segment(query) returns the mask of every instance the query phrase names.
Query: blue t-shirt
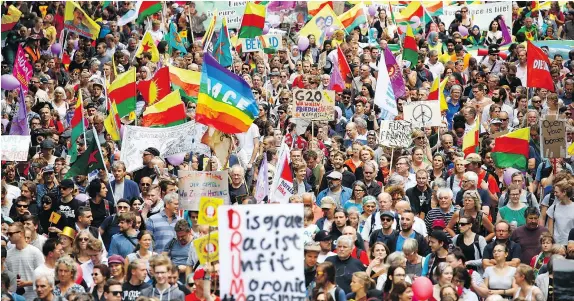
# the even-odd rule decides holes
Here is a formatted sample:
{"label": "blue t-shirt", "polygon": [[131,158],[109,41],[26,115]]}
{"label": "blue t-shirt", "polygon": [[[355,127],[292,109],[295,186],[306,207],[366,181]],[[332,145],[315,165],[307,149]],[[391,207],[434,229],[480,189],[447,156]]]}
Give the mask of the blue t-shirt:
{"label": "blue t-shirt", "polygon": [[[402,249],[405,239],[402,235],[399,234],[397,239],[396,250],[397,251],[402,251]],[[415,239],[415,232],[413,231],[409,237]]]}

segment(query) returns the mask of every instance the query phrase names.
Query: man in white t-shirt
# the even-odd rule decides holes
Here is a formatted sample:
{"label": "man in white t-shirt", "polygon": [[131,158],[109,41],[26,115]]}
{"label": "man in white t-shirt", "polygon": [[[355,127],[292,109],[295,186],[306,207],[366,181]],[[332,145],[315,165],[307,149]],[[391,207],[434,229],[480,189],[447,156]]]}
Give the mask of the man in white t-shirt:
{"label": "man in white t-shirt", "polygon": [[63,247],[57,239],[48,239],[44,244],[42,251],[44,255],[44,263],[38,267],[34,271],[34,281],[41,276],[46,276],[50,278],[50,279],[54,279],[55,275],[55,264],[58,259],[62,256],[63,252]]}
{"label": "man in white t-shirt", "polygon": [[258,125],[252,123],[247,131],[248,132],[236,134],[236,136],[239,141],[239,145],[241,149],[245,151],[246,154],[249,161],[247,162],[245,179],[248,186],[251,186],[251,181],[253,174],[252,166],[256,159],[259,148],[259,141],[260,137]]}

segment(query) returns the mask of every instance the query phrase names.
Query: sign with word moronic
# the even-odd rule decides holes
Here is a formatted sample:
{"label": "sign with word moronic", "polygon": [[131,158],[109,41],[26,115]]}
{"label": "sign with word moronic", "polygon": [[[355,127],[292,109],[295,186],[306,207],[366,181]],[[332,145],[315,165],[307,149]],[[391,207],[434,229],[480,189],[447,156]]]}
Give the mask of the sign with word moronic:
{"label": "sign with word moronic", "polygon": [[410,146],[412,142],[411,133],[412,135],[412,126],[409,121],[401,120],[395,120],[391,121],[387,120],[383,120],[381,124],[380,137],[380,142],[383,146],[401,148],[406,148]]}
{"label": "sign with word moronic", "polygon": [[281,35],[265,35],[254,38],[245,38],[239,39],[241,46],[241,52],[251,52],[262,51],[265,49],[269,49],[278,50],[282,48],[282,39]]}
{"label": "sign with word moronic", "polygon": [[541,120],[541,139],[542,153],[545,158],[564,158],[567,156],[566,131],[566,123],[562,120],[557,120],[555,116],[546,116],[547,119]]}
{"label": "sign with word moronic", "polygon": [[187,210],[199,211],[200,203],[201,197],[220,198],[224,200],[224,204],[230,204],[228,181],[228,171],[193,171],[179,170],[178,173],[179,179],[178,184],[180,209]]}
{"label": "sign with word moronic", "polygon": [[306,292],[303,262],[304,261],[303,238],[304,234],[303,209],[302,204],[260,204],[262,205],[220,206],[219,217],[220,277],[220,299],[228,300],[304,300]]}
{"label": "sign with word moronic", "polygon": [[442,120],[440,107],[440,103],[437,99],[432,101],[418,101],[406,103],[403,106],[404,120],[410,121],[413,127],[442,126]]}
{"label": "sign with word moronic", "polygon": [[314,120],[332,121],[334,119],[335,91],[331,90],[327,90],[295,89],[293,95],[293,100],[291,116],[295,118]]}
{"label": "sign with word moronic", "polygon": [[2,135],[0,138],[0,146],[1,160],[12,161],[28,161],[28,153],[31,141],[31,136],[9,135]]}

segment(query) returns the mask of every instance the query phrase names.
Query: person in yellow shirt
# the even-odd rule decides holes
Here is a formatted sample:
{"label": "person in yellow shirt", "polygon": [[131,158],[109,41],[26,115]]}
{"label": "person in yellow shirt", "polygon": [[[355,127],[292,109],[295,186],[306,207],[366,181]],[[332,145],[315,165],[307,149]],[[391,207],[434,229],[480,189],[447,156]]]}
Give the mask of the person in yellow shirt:
{"label": "person in yellow shirt", "polygon": [[439,61],[444,64],[445,64],[450,61],[451,61],[451,56],[455,54],[454,50],[454,46],[455,46],[454,42],[452,39],[448,39],[446,42],[446,52],[439,56]]}
{"label": "person in yellow shirt", "polygon": [[451,61],[455,62],[460,61],[464,62],[463,63],[463,70],[467,69],[469,65],[469,61],[472,56],[464,50],[463,46],[460,44],[458,44],[454,46],[454,53],[451,57]]}
{"label": "person in yellow shirt", "polygon": [[56,42],[57,35],[57,31],[54,25],[53,26],[54,18],[52,14],[47,14],[44,18],[44,30],[45,36],[48,40],[48,45],[51,45]]}

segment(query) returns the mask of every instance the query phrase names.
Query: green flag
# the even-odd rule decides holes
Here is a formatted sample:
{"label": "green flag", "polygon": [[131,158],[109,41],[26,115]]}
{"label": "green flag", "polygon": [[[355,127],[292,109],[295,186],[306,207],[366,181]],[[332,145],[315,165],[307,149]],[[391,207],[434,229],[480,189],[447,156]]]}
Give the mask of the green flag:
{"label": "green flag", "polygon": [[103,169],[105,168],[98,141],[97,137],[97,133],[93,131],[87,131],[85,137],[87,145],[86,150],[82,154],[77,157],[76,161],[72,163],[68,172],[66,173],[65,178],[71,178],[77,175],[87,175],[91,172],[98,169]]}

